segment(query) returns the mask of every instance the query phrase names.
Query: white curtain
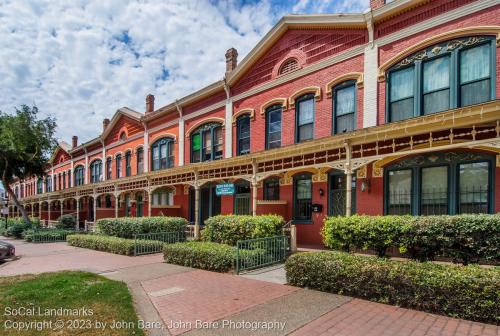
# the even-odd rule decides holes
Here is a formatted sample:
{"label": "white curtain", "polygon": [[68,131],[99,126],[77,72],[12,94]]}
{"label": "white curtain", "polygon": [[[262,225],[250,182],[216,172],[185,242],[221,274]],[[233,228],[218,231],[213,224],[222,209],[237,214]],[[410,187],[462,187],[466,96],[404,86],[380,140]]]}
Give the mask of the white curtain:
{"label": "white curtain", "polygon": [[305,124],[312,123],[313,122],[314,114],[314,98],[303,101],[302,100],[299,104],[299,125],[303,125]]}
{"label": "white curtain", "polygon": [[490,45],[488,44],[465,50],[460,53],[460,84],[490,76]]}
{"label": "white curtain", "polygon": [[392,72],[390,76],[390,94],[391,102],[414,96],[414,67],[408,68]]}
{"label": "white curtain", "polygon": [[450,75],[450,60],[449,56],[445,57],[441,57],[437,59],[424,63],[423,68],[423,87],[424,93],[426,93],[449,87]]}
{"label": "white curtain", "polygon": [[336,114],[341,115],[351,113],[353,113],[355,109],[355,86],[353,85],[336,91]]}

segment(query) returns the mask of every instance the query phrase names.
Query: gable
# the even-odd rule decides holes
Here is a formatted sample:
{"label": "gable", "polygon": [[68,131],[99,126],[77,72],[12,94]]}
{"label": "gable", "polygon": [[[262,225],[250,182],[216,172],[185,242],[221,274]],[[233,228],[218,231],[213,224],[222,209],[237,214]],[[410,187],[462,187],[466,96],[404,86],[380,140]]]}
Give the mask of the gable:
{"label": "gable", "polygon": [[58,146],[56,149],[54,154],[52,158],[52,163],[56,165],[60,163],[65,161],[70,160],[70,155]]}
{"label": "gable", "polygon": [[279,76],[277,71],[279,67],[283,62],[292,57],[298,60],[299,68],[306,67],[321,60],[367,42],[367,34],[366,30],[358,29],[324,29],[308,30],[290,29],[283,34],[261,58],[256,61],[242,77],[233,88],[233,94],[238,94],[271,80]]}
{"label": "gable", "polygon": [[127,139],[143,131],[143,127],[141,123],[128,117],[121,114],[117,117],[120,118],[114,124],[104,140],[106,145],[116,142],[120,141],[120,136],[124,131]]}

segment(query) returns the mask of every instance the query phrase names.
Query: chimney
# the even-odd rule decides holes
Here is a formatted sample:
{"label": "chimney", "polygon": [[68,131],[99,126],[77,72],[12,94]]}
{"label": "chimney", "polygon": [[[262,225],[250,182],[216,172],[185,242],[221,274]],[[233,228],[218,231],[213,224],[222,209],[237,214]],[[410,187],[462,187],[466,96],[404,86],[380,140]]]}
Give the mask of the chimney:
{"label": "chimney", "polygon": [[108,126],[110,122],[111,121],[107,118],[103,119],[103,132],[105,131]]}
{"label": "chimney", "polygon": [[146,113],[150,113],[154,111],[154,95],[150,94],[149,93],[146,97]]}
{"label": "chimney", "polygon": [[235,48],[232,48],[228,49],[225,55],[226,59],[226,74],[231,72],[236,68],[237,64],[237,59],[238,53],[236,49]]}
{"label": "chimney", "polygon": [[74,148],[78,146],[78,138],[77,136],[73,136],[72,139],[72,148]]}

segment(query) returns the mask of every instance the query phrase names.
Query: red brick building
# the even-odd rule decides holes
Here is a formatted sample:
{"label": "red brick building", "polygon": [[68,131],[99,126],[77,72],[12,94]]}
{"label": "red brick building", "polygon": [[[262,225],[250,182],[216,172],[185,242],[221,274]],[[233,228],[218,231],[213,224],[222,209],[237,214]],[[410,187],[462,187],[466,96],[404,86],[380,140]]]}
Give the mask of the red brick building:
{"label": "red brick building", "polygon": [[[13,186],[30,213],[45,219],[55,220],[63,213],[75,214],[80,221],[113,216],[173,215],[185,217],[197,224],[216,214],[280,214],[297,225],[298,243],[316,244],[321,242],[320,232],[324,218],[329,215],[370,214],[411,214],[416,215],[500,212],[500,4],[494,0],[397,0],[391,1],[371,0],[371,9],[361,14],[297,15],[283,17],[240,63],[235,48],[226,51],[227,67],[222,80],[158,109],[152,95],[147,96],[144,114],[121,107],[110,120],[104,119],[102,133],[88,143],[79,144],[75,136],[71,145],[62,142],[51,158],[46,179],[19,181]],[[235,195],[217,196],[216,184],[234,183]]]}

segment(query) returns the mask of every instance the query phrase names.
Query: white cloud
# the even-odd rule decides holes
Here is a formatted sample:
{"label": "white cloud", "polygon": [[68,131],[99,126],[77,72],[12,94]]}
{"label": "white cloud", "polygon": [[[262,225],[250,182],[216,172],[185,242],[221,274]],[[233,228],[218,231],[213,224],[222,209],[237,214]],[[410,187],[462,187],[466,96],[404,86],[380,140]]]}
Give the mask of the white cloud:
{"label": "white cloud", "polygon": [[362,10],[367,4],[367,0],[351,1],[295,1],[286,5],[276,5],[268,0],[259,2],[212,1],[158,0],[82,0],[69,2],[61,0],[0,0],[0,111],[9,112],[21,104],[36,104],[43,113],[57,117],[58,136],[68,141],[75,133],[84,142],[100,133],[102,119],[113,115],[117,108],[124,106],[143,112],[146,93],[155,93],[157,106],[161,106],[222,78],[225,67],[224,53],[229,47],[236,47],[241,60],[282,15],[288,12],[321,12]]}

